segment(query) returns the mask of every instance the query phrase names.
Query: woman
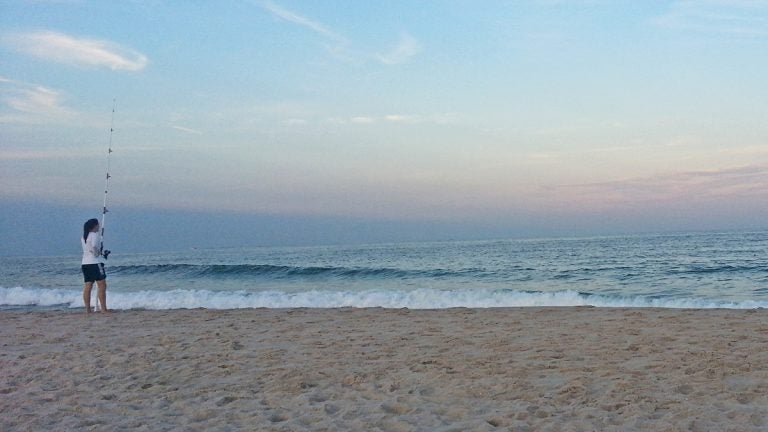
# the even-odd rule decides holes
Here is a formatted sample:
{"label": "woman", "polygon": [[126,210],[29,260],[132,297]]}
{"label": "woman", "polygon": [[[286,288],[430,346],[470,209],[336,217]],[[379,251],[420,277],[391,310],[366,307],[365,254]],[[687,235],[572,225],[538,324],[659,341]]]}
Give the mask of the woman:
{"label": "woman", "polygon": [[85,282],[83,296],[86,313],[92,312],[90,303],[93,284],[96,281],[98,288],[98,302],[101,306],[101,312],[105,313],[109,312],[106,305],[106,276],[104,268],[104,264],[99,260],[102,255],[101,236],[99,232],[99,223],[97,219],[89,219],[84,225],[81,243],[83,251],[82,266],[81,266]]}

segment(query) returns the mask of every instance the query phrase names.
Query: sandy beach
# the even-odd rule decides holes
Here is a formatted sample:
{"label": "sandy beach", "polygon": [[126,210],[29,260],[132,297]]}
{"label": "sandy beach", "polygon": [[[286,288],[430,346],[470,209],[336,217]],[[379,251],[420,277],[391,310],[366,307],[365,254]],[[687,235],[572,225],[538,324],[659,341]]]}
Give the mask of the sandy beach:
{"label": "sandy beach", "polygon": [[368,431],[599,431],[604,430],[713,431],[763,431],[768,429],[768,310],[699,310],[566,308],[391,310],[377,309],[291,309],[132,311],[90,316],[71,312],[0,312],[0,430],[145,430]]}

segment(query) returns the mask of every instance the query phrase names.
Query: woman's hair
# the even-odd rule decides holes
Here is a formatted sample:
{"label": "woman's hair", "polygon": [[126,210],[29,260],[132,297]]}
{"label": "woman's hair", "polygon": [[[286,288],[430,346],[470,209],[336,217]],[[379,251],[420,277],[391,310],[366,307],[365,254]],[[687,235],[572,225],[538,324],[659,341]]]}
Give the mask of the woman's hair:
{"label": "woman's hair", "polygon": [[98,219],[93,218],[95,219],[90,219],[86,221],[83,227],[83,241],[87,241],[88,234],[92,231],[95,226],[99,225],[99,223]]}

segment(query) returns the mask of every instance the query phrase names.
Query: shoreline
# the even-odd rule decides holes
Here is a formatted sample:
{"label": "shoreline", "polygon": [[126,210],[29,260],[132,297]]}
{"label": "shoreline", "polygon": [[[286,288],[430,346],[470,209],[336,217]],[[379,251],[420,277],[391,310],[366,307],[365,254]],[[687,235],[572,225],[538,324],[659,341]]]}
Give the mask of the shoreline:
{"label": "shoreline", "polygon": [[768,428],[768,310],[619,308],[571,306],[473,309],[339,309],[132,310],[85,317],[84,311],[0,311],[0,406],[2,430],[104,430],[109,429],[178,430],[244,429],[249,430],[441,430],[723,430],[756,431]]}

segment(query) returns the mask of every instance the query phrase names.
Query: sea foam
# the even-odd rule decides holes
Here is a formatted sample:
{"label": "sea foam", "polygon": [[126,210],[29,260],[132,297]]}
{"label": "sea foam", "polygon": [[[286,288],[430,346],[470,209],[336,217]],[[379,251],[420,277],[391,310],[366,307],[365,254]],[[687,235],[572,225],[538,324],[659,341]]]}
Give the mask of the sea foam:
{"label": "sea foam", "polygon": [[[315,290],[296,292],[263,291],[259,292],[196,290],[144,291],[126,292],[108,291],[108,306],[113,309],[123,310],[136,309],[151,309],[155,310],[200,308],[214,309],[269,308],[307,308],[372,307],[422,309],[512,307],[566,307],[581,306],[631,308],[649,307],[658,308],[683,308],[706,309],[716,308],[739,309],[768,308],[768,301],[735,301],[731,302],[688,298],[659,298],[639,296],[626,296],[592,295],[569,290],[550,292],[536,292],[482,289],[440,290],[423,288],[411,290],[375,290],[345,291]],[[18,287],[6,288],[0,286],[0,306],[11,307],[44,307],[59,306],[67,308],[82,308],[82,291],[76,290]]]}

